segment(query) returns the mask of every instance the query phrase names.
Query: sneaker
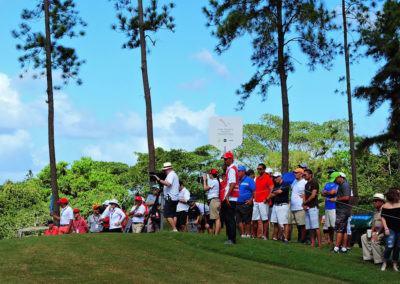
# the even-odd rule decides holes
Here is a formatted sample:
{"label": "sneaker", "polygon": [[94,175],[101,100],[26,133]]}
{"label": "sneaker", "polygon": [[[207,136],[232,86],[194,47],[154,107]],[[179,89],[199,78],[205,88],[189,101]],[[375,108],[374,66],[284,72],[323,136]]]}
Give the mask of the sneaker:
{"label": "sneaker", "polygon": [[273,241],[278,241],[278,239],[276,238],[272,238]]}
{"label": "sneaker", "polygon": [[393,266],[393,270],[397,272],[399,272],[399,270],[397,266]]}
{"label": "sneaker", "polygon": [[229,245],[233,245],[234,244],[231,240],[227,240],[224,244]]}
{"label": "sneaker", "polygon": [[173,232],[178,232],[178,230],[176,229],[174,229]]}
{"label": "sneaker", "polygon": [[252,238],[252,236],[250,235],[246,235],[246,238]]}
{"label": "sneaker", "polygon": [[283,241],[284,243],[288,243],[290,242],[286,239],[284,239]]}
{"label": "sneaker", "polygon": [[262,240],[269,240],[264,236],[262,236]]}
{"label": "sneaker", "polygon": [[241,235],[242,238],[246,238],[247,236],[243,234],[244,235]]}
{"label": "sneaker", "polygon": [[339,249],[337,248],[336,250],[335,247],[333,247],[330,251],[333,253],[339,253]]}
{"label": "sneaker", "polygon": [[385,271],[387,266],[386,262],[385,264],[384,262],[381,267],[381,271]]}
{"label": "sneaker", "polygon": [[343,248],[339,251],[342,253],[347,253],[347,249],[345,248]]}

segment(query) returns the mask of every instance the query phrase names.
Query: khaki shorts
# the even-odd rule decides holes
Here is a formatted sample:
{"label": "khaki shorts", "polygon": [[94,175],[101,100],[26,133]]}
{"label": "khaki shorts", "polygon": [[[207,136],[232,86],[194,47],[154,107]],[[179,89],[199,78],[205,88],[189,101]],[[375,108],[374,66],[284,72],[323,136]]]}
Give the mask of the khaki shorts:
{"label": "khaki shorts", "polygon": [[132,224],[132,233],[141,233],[142,229],[143,229],[144,225],[143,223],[138,223],[140,224]]}
{"label": "khaki shorts", "polygon": [[295,224],[299,226],[304,226],[305,224],[305,211],[303,210],[295,210],[297,211],[292,211],[293,215],[293,217],[292,221],[295,221]]}
{"label": "khaki shorts", "polygon": [[334,209],[329,209],[325,210],[325,226],[329,228],[329,227],[334,228],[335,228],[336,216],[336,210]]}
{"label": "khaki shorts", "polygon": [[215,220],[220,218],[220,206],[221,208],[220,200],[218,199],[212,199],[210,202],[209,206],[210,214],[210,220]]}

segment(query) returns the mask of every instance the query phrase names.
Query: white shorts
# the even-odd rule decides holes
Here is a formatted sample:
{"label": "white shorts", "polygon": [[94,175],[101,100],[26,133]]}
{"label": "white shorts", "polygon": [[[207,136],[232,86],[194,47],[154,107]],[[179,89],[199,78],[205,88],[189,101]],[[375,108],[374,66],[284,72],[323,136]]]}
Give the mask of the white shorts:
{"label": "white shorts", "polygon": [[260,202],[254,202],[253,208],[252,219],[254,221],[258,220],[267,221],[268,219],[269,204],[268,203]]}
{"label": "white shorts", "polygon": [[329,228],[329,227],[334,228],[335,228],[336,216],[336,210],[334,209],[327,209],[329,210],[325,210],[325,226]]}
{"label": "white shorts", "polygon": [[350,236],[352,235],[351,227],[351,223],[350,225],[352,218],[352,217],[351,215],[348,219],[347,228],[347,235],[351,235]]}
{"label": "white shorts", "polygon": [[309,209],[305,211],[305,224],[306,230],[313,229],[318,229],[319,227],[319,209],[316,207],[312,207],[314,208],[309,208]]}
{"label": "white shorts", "polygon": [[289,223],[289,208],[288,204],[284,204],[286,205],[274,205],[272,208],[272,212],[270,221],[272,222],[270,223],[277,223],[281,225],[285,225]]}

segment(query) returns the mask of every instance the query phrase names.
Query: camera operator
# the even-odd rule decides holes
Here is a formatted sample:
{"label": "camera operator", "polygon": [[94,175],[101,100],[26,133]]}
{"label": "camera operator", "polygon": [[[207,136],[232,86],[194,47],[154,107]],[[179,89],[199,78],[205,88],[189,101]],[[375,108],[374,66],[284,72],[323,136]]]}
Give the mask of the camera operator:
{"label": "camera operator", "polygon": [[212,230],[212,225],[215,221],[216,226],[215,229],[215,233],[217,236],[220,232],[221,227],[220,214],[221,203],[219,197],[220,187],[220,183],[217,178],[218,176],[218,171],[215,169],[211,169],[208,173],[209,176],[211,180],[210,185],[208,185],[207,178],[206,174],[203,177],[203,183],[204,191],[208,191],[208,199],[210,214],[210,220],[211,228]]}
{"label": "camera operator", "polygon": [[176,211],[177,205],[179,201],[179,179],[177,175],[173,170],[172,166],[170,162],[166,162],[163,166],[163,171],[165,172],[166,176],[165,180],[161,180],[157,175],[154,176],[160,184],[161,183],[164,187],[164,197],[165,199],[164,214],[168,221],[173,231],[177,233],[176,224],[174,220],[176,216]]}

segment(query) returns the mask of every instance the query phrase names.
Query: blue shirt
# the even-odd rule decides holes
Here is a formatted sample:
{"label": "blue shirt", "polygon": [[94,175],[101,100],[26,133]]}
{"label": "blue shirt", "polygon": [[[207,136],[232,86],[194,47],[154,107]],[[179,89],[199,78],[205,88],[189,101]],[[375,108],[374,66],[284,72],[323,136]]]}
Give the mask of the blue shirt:
{"label": "blue shirt", "polygon": [[251,199],[252,194],[255,190],[255,181],[251,178],[247,176],[246,175],[243,179],[239,179],[239,197],[237,201],[238,202],[244,202],[250,199]]}
{"label": "blue shirt", "polygon": [[290,185],[294,182],[295,178],[295,176],[293,172],[289,172],[287,173],[283,173],[282,176],[282,180]]}
{"label": "blue shirt", "polygon": [[[325,197],[325,204],[326,204],[325,208],[329,210],[332,209],[336,209],[335,202],[331,202],[327,200],[335,197],[335,195],[332,195],[330,196]],[[327,183],[324,188],[323,191],[329,191],[333,189],[335,189],[337,192],[338,186],[336,183],[332,182],[328,183]]]}

